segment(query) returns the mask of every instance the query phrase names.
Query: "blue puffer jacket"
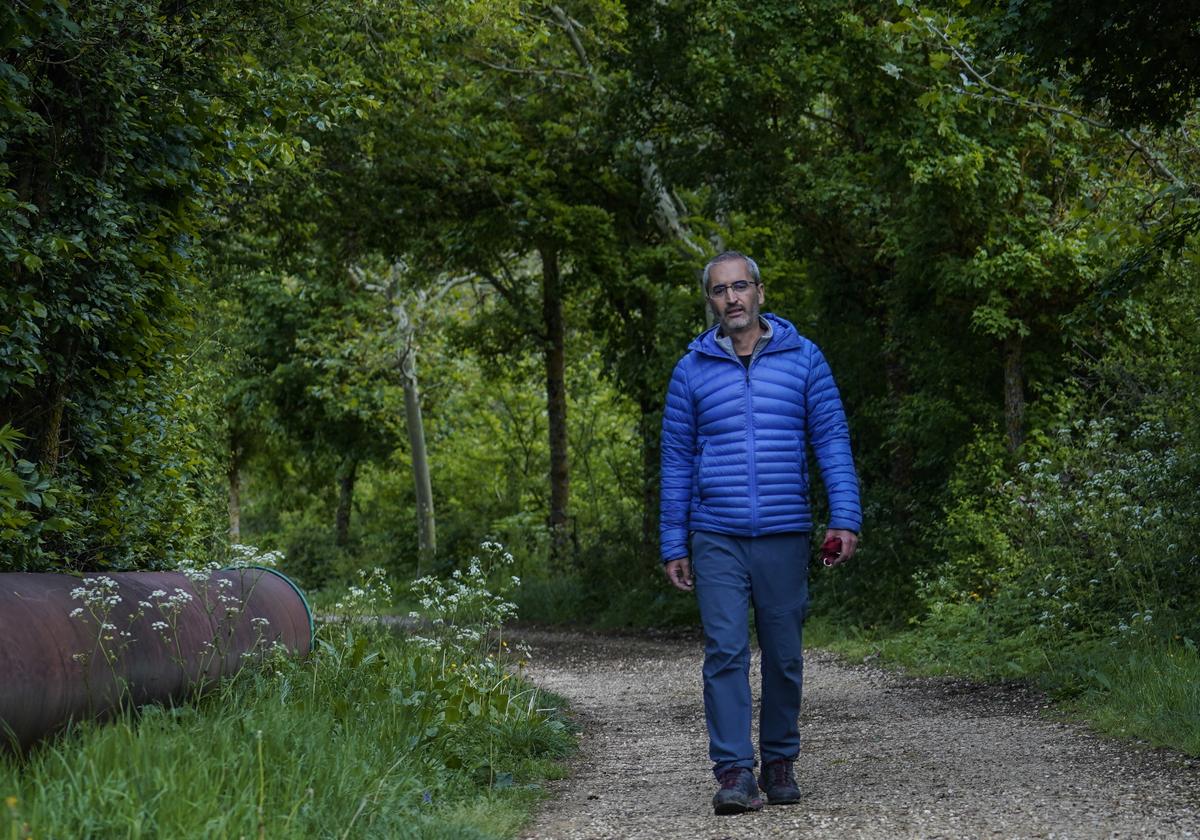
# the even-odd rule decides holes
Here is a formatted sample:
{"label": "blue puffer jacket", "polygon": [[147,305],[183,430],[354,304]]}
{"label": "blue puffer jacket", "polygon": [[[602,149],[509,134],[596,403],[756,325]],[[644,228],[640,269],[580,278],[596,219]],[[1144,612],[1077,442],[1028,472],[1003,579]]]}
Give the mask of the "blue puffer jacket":
{"label": "blue puffer jacket", "polygon": [[832,510],[828,527],[858,531],[862,523],[859,493],[844,410],[830,369],[819,349],[784,319],[767,313],[774,335],[748,368],[716,343],[716,326],[697,337],[673,371],[663,417],[660,532],[662,562],[687,556],[688,531],[701,530],[744,536],[812,530],[806,446],[812,443]]}

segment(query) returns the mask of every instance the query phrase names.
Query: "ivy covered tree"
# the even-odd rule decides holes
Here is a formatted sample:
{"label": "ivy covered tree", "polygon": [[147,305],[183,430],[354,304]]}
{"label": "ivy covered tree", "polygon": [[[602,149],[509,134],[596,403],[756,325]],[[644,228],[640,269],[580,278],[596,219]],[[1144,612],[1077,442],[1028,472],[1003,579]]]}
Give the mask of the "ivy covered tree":
{"label": "ivy covered tree", "polygon": [[190,380],[188,345],[203,231],[232,181],[249,175],[288,147],[289,139],[260,115],[266,106],[301,108],[306,96],[322,97],[320,89],[264,71],[251,56],[268,53],[282,32],[302,17],[300,5],[247,3],[231,0],[184,4],[115,0],[74,6],[54,1],[5,6],[0,47],[0,256],[6,281],[0,285],[0,423],[22,432],[18,463],[32,487],[47,481],[57,492],[38,495],[41,508],[4,553],[16,567],[47,561],[83,566],[155,565],[216,547],[208,479],[222,465],[197,432],[206,394]]}

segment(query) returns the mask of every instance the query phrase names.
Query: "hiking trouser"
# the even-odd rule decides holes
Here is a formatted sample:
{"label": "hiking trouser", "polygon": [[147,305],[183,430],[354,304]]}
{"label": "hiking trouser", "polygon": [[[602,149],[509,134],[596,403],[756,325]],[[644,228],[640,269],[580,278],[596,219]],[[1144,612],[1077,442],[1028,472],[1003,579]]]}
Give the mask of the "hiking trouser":
{"label": "hiking trouser", "polygon": [[763,764],[780,759],[795,760],[799,751],[799,717],[803,678],[802,626],[808,607],[807,569],[809,557],[809,534],[793,533],[753,537],[739,537],[699,530],[692,534],[691,558],[696,594],[706,639],[703,671],[705,711],[710,743],[709,754],[717,774],[731,767],[754,768],[755,753],[751,738],[752,701],[749,680],[749,608],[753,603],[757,636],[761,654],[761,702],[759,732],[759,751]]}

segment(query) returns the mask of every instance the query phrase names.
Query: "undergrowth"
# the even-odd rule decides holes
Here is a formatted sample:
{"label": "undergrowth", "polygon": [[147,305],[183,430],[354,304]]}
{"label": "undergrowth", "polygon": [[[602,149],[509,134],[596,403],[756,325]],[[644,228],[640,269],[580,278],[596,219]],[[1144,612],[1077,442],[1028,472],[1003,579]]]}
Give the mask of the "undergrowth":
{"label": "undergrowth", "polygon": [[[985,433],[964,456],[947,489],[947,506],[935,532],[926,541],[936,556],[931,563],[913,564],[919,608],[905,621],[862,628],[862,619],[817,598],[825,617],[810,623],[807,640],[857,658],[873,654],[920,672],[955,674],[986,680],[1018,679],[1032,682],[1101,731],[1200,755],[1200,620],[1195,608],[1200,592],[1200,508],[1195,491],[1200,465],[1190,425],[1144,418],[1131,409],[1098,419],[1075,420],[1025,443],[1024,460],[1011,471],[999,440]],[[1071,393],[1060,397],[1069,407]]]}
{"label": "undergrowth", "polygon": [[669,588],[665,576],[656,568],[657,578],[650,575],[635,576],[619,587],[607,581],[596,582],[584,577],[568,575],[550,579],[528,580],[522,586],[518,601],[522,618],[534,622],[556,625],[579,625],[601,630],[655,627],[699,626],[699,613],[694,597]]}
{"label": "undergrowth", "polygon": [[[438,604],[426,594],[432,635],[424,639],[404,637],[367,618],[391,595],[374,574],[349,591],[339,622],[319,624],[316,651],[303,662],[279,654],[256,670],[245,669],[193,703],[126,711],[107,724],[80,723],[21,758],[0,755],[0,833],[14,837],[65,837],[476,838],[513,836],[541,793],[541,781],[562,775],[558,762],[573,748],[574,736],[560,714],[563,701],[531,687],[518,675],[522,652],[486,643],[496,629],[486,624],[500,612],[501,598],[471,591],[482,579],[468,572],[440,587]],[[483,612],[456,613],[451,627],[446,606],[463,601],[484,606]]]}

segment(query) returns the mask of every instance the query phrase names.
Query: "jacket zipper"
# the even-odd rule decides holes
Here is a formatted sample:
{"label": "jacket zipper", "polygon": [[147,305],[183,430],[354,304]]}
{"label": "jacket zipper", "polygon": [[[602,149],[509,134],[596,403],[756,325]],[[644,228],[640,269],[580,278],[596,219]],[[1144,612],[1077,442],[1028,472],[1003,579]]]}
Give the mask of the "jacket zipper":
{"label": "jacket zipper", "polygon": [[751,510],[751,535],[758,537],[757,480],[754,421],[753,416],[751,369],[755,361],[753,356],[745,369],[747,440],[749,495]]}

